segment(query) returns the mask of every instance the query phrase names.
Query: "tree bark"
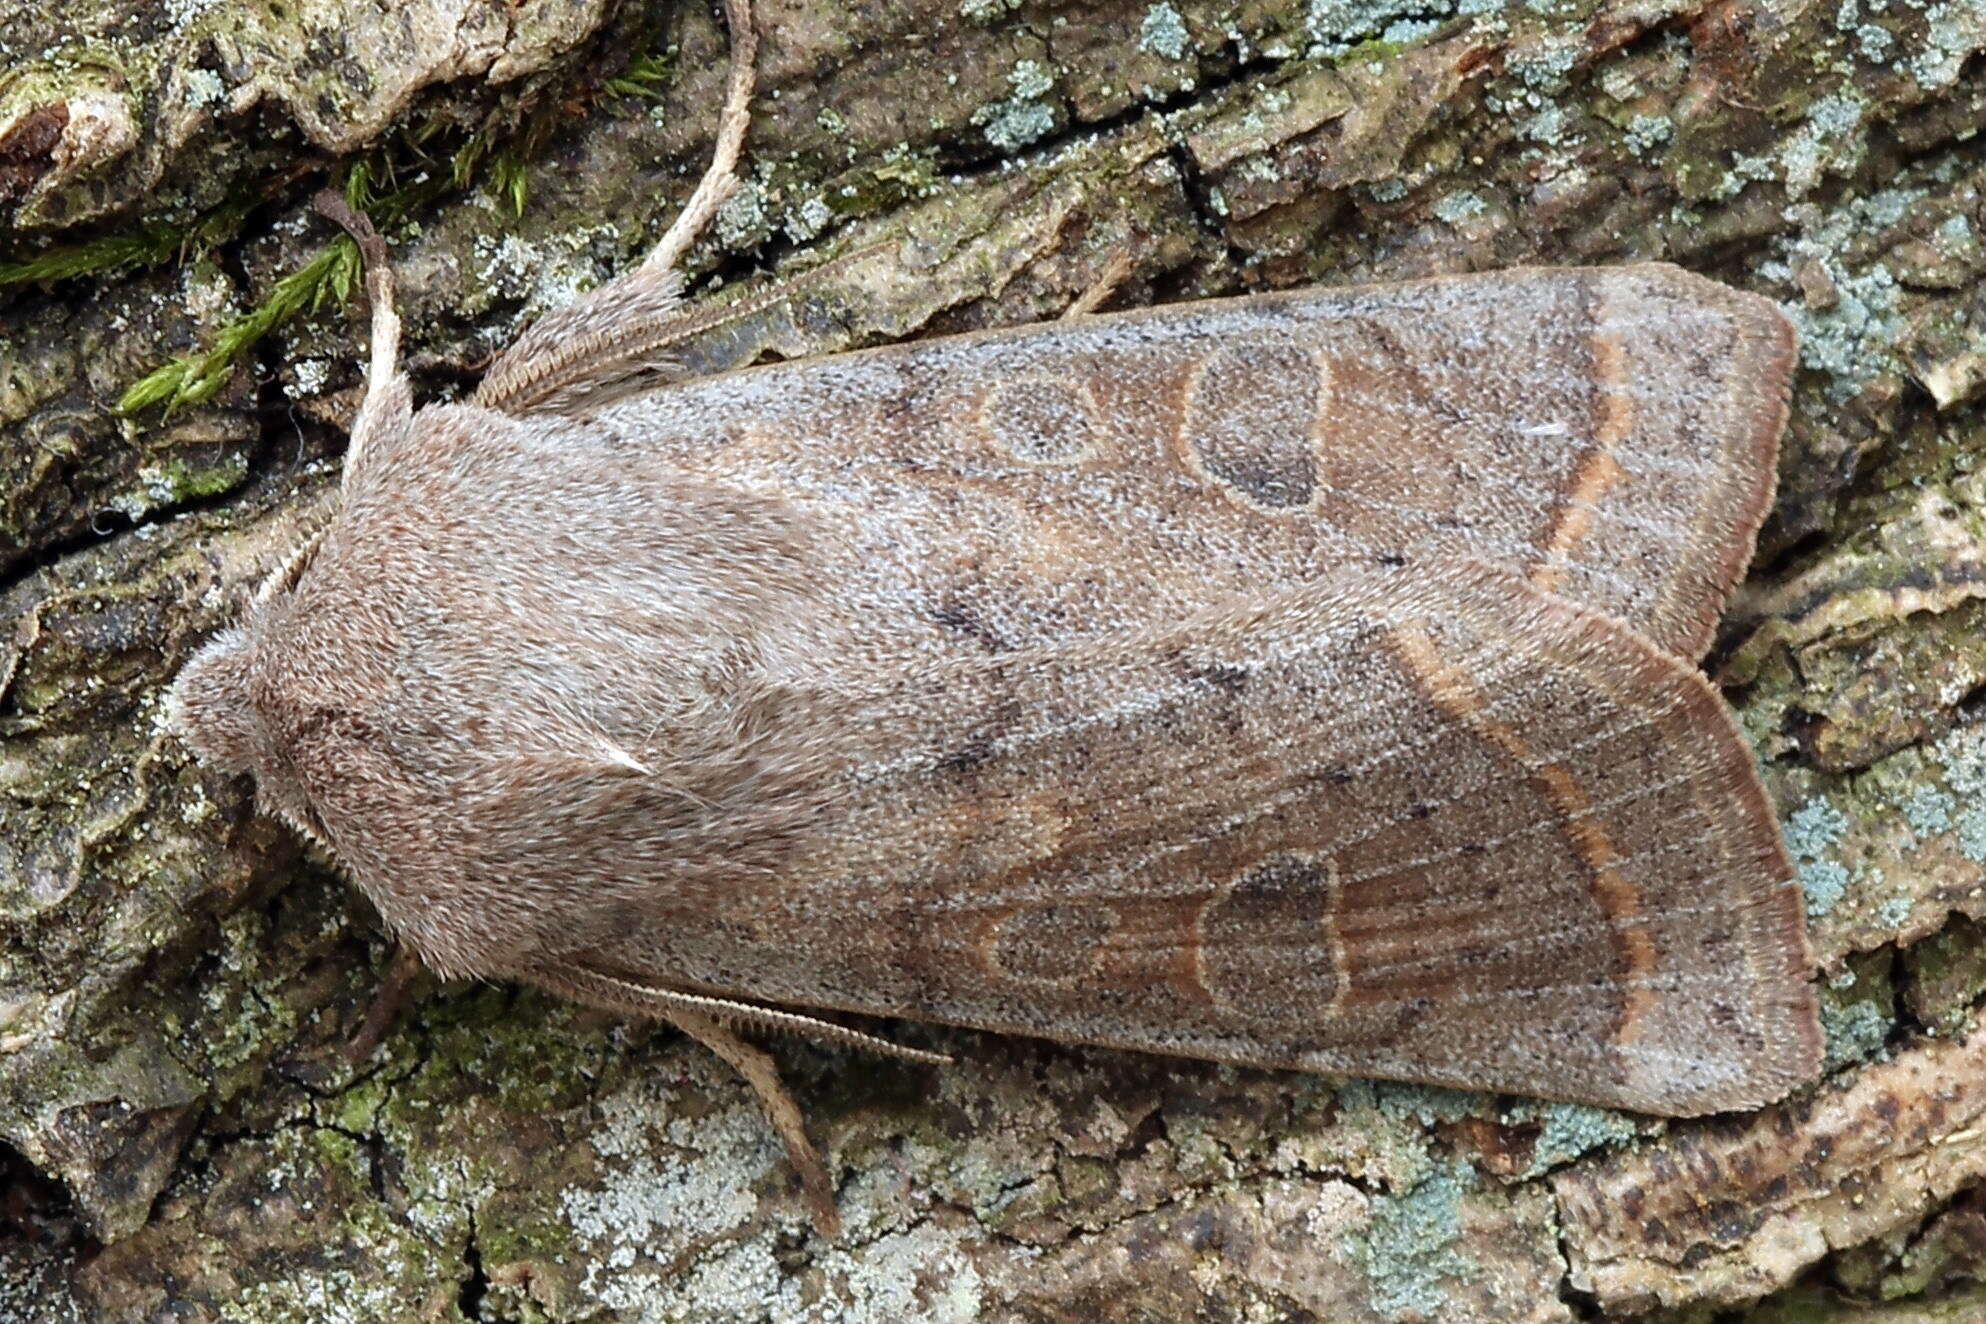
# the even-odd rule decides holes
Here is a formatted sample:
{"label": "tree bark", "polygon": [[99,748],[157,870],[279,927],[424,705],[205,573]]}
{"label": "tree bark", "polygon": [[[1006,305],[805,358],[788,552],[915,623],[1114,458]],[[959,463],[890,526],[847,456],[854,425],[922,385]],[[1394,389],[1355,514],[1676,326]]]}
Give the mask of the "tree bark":
{"label": "tree bark", "polygon": [[[358,388],[364,328],[330,272],[288,285],[334,242],[306,199],[362,162],[399,277],[411,367],[428,398],[458,392],[523,323],[637,260],[696,182],[722,93],[724,32],[705,9],[539,0],[204,6],[94,0],[0,17],[0,207],[12,222],[0,279],[0,973],[0,1320],[1244,1319],[1547,1321],[1599,1318],[1954,1320],[1986,1315],[1986,939],[1986,728],[1975,724],[1986,655],[1986,12],[1976,0],[1569,0],[1565,3],[925,0],[849,8],[770,0],[744,188],[691,261],[699,297],[721,299],[834,256],[792,311],[751,320],[709,358],[808,353],[1055,316],[1125,251],[1134,265],[1113,306],[1521,264],[1669,259],[1782,301],[1805,341],[1776,510],[1711,659],[1757,750],[1805,886],[1830,1035],[1826,1078],[1760,1114],[1667,1124],[1598,1110],[1094,1051],[932,1028],[905,1032],[961,1060],[944,1072],[802,1044],[776,1045],[840,1185],[843,1243],[814,1240],[777,1146],[742,1085],[691,1043],[509,988],[424,988],[378,1058],[354,1069],[339,1054],[387,960],[365,905],[164,732],[161,693],[180,665],[323,509]],[[170,358],[240,341],[240,363],[209,398],[120,416],[119,397]]]}

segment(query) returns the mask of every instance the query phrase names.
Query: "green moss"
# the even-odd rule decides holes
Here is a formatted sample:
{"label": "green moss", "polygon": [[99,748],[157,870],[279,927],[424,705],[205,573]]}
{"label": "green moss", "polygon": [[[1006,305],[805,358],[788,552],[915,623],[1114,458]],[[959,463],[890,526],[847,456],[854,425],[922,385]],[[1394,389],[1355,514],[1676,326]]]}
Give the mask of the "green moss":
{"label": "green moss", "polygon": [[660,87],[668,81],[672,62],[666,55],[643,55],[633,58],[623,72],[605,83],[606,89],[616,95],[653,101],[661,99]]}
{"label": "green moss", "polygon": [[0,287],[105,275],[158,266],[174,259],[190,246],[199,244],[201,227],[155,223],[124,234],[106,236],[76,244],[55,246],[25,258],[0,263]]}
{"label": "green moss", "polygon": [[176,409],[210,400],[232,377],[237,359],[262,338],[300,312],[316,310],[329,296],[343,302],[360,279],[361,265],[358,247],[350,237],[342,234],[301,269],[278,280],[260,306],[226,324],[206,351],[179,357],[139,379],[119,400],[118,411],[130,415],[160,404],[169,414]]}

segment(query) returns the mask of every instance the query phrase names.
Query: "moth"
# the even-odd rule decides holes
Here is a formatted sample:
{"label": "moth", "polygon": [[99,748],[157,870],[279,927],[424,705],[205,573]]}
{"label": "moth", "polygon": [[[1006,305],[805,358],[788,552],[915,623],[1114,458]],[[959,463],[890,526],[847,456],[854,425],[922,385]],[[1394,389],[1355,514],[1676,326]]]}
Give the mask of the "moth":
{"label": "moth", "polygon": [[669,1018],[737,1063],[765,1098],[826,1225],[833,1194],[767,1058],[725,1027],[789,1028],[888,1049],[818,1012],[919,1020],[1252,1065],[1388,1077],[1685,1116],[1769,1103],[1816,1072],[1821,1043],[1798,892],[1747,745],[1696,667],[1771,501],[1795,335],[1772,303],[1666,266],[1520,270],[1351,289],[1305,289],[1060,321],[658,382],[643,378],[680,329],[672,235],[648,264],[525,332],[466,403],[412,407],[383,246],[358,217],[341,216],[366,247],[374,339],[335,516],[182,671],[171,697],[177,728],[206,763],[254,775],[259,803],[331,852],[401,940],[438,974],[525,981],[585,1003]]}

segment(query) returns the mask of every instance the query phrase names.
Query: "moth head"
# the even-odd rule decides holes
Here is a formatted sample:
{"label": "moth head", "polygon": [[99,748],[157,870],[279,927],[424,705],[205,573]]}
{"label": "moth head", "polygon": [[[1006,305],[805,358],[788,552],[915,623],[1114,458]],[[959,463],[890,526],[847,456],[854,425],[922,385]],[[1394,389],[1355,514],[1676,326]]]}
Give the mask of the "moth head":
{"label": "moth head", "polygon": [[210,641],[184,666],[168,694],[168,721],[202,763],[229,774],[255,771],[262,765],[269,746],[268,736],[253,702],[252,686],[255,658],[251,631],[243,624],[226,629]]}
{"label": "moth head", "polygon": [[280,680],[269,675],[267,648],[279,648],[283,625],[293,606],[291,594],[323,541],[322,530],[306,539],[243,604],[239,621],[215,635],[184,665],[167,695],[167,722],[203,765],[228,775],[250,774],[255,778],[257,807],[282,819],[310,842],[330,852],[320,820],[310,806],[304,783],[283,747],[281,714],[271,708],[271,694],[281,688]]}

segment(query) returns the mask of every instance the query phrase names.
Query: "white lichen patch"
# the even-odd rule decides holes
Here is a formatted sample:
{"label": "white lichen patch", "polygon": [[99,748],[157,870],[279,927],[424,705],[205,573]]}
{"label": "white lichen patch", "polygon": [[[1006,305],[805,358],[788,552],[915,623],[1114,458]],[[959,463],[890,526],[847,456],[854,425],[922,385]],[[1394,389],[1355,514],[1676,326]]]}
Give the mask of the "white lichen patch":
{"label": "white lichen patch", "polygon": [[1787,820],[1784,826],[1784,840],[1796,863],[1796,874],[1804,895],[1807,914],[1811,917],[1820,917],[1832,911],[1846,893],[1849,882],[1849,870],[1832,854],[1845,836],[1849,825],[1847,817],[1824,796],[1814,796]]}
{"label": "white lichen patch", "polygon": [[979,107],[971,117],[972,123],[980,128],[989,144],[1002,151],[1015,151],[1046,136],[1055,128],[1054,110],[1041,100],[1054,87],[1054,77],[1038,61],[1024,59],[1016,62],[1009,74],[1011,97]]}
{"label": "white lichen patch", "polygon": [[215,323],[237,316],[240,309],[233,283],[213,263],[201,261],[187,264],[181,271],[180,287],[185,309],[192,318],[201,323]]}
{"label": "white lichen patch", "polygon": [[[684,1116],[684,1096],[651,1077],[631,1082],[601,1103],[602,1118],[588,1139],[599,1158],[599,1186],[569,1189],[561,1194],[561,1210],[573,1232],[594,1251],[587,1283],[605,1304],[632,1309],[647,1297],[655,1267],[695,1242],[740,1227],[757,1208],[752,1186],[782,1154],[755,1105],[735,1081],[710,1079],[709,1090],[723,1102],[717,1111],[694,1120]],[[697,1076],[715,1078],[721,1069],[715,1062],[697,1064]]]}
{"label": "white lichen patch", "polygon": [[1454,12],[1452,6],[1420,0],[1308,0],[1304,22],[1312,56],[1336,57],[1375,37],[1392,44],[1405,44],[1427,34]]}
{"label": "white lichen patch", "polygon": [[968,1219],[934,1217],[926,1200],[904,1203],[902,1171],[946,1166],[943,1153],[916,1148],[890,1165],[872,1167],[851,1177],[840,1199],[848,1230],[843,1243],[820,1250],[805,1277],[793,1277],[777,1258],[773,1229],[752,1229],[757,1204],[750,1187],[784,1158],[747,1091],[714,1062],[693,1067],[698,1093],[716,1109],[692,1119],[684,1116],[685,1095],[651,1078],[631,1082],[602,1103],[602,1119],[591,1139],[602,1176],[597,1187],[567,1190],[561,1200],[562,1213],[591,1258],[581,1289],[623,1324],[687,1324],[706,1321],[881,1322],[960,1324],[981,1317],[983,1285],[965,1248],[978,1232]]}
{"label": "white lichen patch", "polygon": [[193,68],[186,73],[184,83],[187,103],[196,106],[215,106],[225,104],[228,98],[226,83],[216,72],[202,68]]}
{"label": "white lichen patch", "polygon": [[749,182],[741,182],[739,186],[719,207],[712,227],[719,243],[727,248],[739,248],[749,243],[766,224],[764,204],[758,189]]}
{"label": "white lichen patch", "polygon": [[470,246],[477,263],[473,275],[489,298],[520,301],[522,305],[509,326],[491,329],[497,346],[506,345],[522,327],[548,311],[567,306],[614,275],[627,256],[619,227],[609,221],[552,234],[534,243],[509,232],[479,235]]}
{"label": "white lichen patch", "polygon": [[788,212],[783,223],[787,233],[794,241],[803,243],[812,240],[825,230],[835,216],[830,205],[820,197],[809,198]]}
{"label": "white lichen patch", "polygon": [[1811,307],[1803,298],[1790,301],[1783,306],[1800,331],[1802,364],[1829,376],[1828,398],[1839,403],[1852,398],[1879,375],[1897,370],[1893,350],[1905,331],[1896,276],[1879,262],[1856,267],[1849,256],[1859,241],[1898,223],[1924,196],[1922,189],[1898,188],[1860,198],[1825,213],[1810,204],[1791,209],[1789,217],[1800,229],[1775,241],[1780,257],[1759,267],[1761,276],[1793,286],[1794,263],[1806,261],[1825,274],[1835,294],[1826,307]]}
{"label": "white lichen patch", "polygon": [[1433,205],[1432,211],[1437,218],[1451,225],[1457,225],[1483,215],[1487,210],[1487,205],[1479,195],[1469,190],[1458,190],[1443,197]]}
{"label": "white lichen patch", "polygon": [[1140,23],[1139,45],[1143,49],[1170,60],[1181,60],[1190,48],[1190,36],[1180,12],[1170,4],[1161,0],[1148,8]]}
{"label": "white lichen patch", "polygon": [[294,399],[307,398],[321,394],[332,370],[330,360],[311,358],[296,361],[291,366],[292,383],[285,385],[285,393]]}

